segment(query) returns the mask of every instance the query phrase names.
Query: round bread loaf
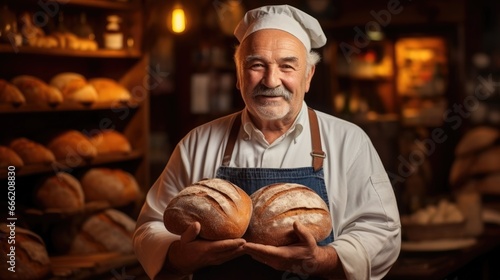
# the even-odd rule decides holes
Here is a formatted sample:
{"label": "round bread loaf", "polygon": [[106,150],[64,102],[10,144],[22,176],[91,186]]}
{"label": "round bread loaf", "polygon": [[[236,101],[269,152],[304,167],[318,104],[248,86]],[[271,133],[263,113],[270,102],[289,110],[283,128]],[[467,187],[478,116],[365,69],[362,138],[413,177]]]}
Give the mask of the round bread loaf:
{"label": "round bread loaf", "polygon": [[84,134],[76,130],[69,130],[62,132],[52,138],[47,145],[47,146],[53,153],[57,160],[64,160],[67,165],[77,164],[83,159],[94,159],[97,155],[97,149]]}
{"label": "round bread loaf", "polygon": [[57,225],[52,232],[52,241],[55,251],[61,254],[79,255],[84,254],[91,254],[111,252],[116,252],[125,254],[129,254],[133,253],[133,235],[136,224],[135,220],[123,212],[112,208],[91,215],[83,220]]}
{"label": "round bread loaf", "polygon": [[171,232],[177,234],[182,234],[187,228],[191,224],[197,221],[201,224],[200,238],[211,240],[218,240],[238,238],[242,237],[247,229],[252,213],[252,203],[250,197],[239,187],[225,180],[219,179],[205,179],[191,185],[179,192],[177,196],[173,198],[167,206],[164,213],[164,222],[167,229]]}
{"label": "round bread loaf", "polygon": [[0,146],[0,167],[13,166],[17,167],[17,168],[21,167],[25,164],[24,163],[21,157],[10,148],[5,146]]}
{"label": "round bread loaf", "polygon": [[0,79],[0,103],[2,103],[11,104],[15,106],[19,106],[27,102],[25,98],[19,89],[14,85],[6,81],[7,80]]}
{"label": "round bread loaf", "polygon": [[290,183],[277,183],[262,188],[253,193],[251,197],[253,203],[254,211],[248,230],[244,237],[247,241],[266,245],[281,246],[288,245],[299,241],[298,237],[294,232],[293,225],[295,221],[299,221],[311,231],[317,242],[327,238],[332,229],[332,223],[328,207],[321,197],[311,189],[303,185]]}
{"label": "round bread loaf", "polygon": [[86,201],[107,201],[113,207],[124,206],[139,198],[140,194],[141,194],[139,186],[133,175],[120,169],[100,168],[93,168],[88,171],[85,174],[81,179],[81,183]]}
{"label": "round bread loaf", "polygon": [[38,188],[35,193],[35,199],[38,205],[43,209],[58,209],[71,211],[81,209],[84,207],[84,194],[80,183],[76,178],[69,174],[64,172],[58,172],[57,175],[52,176],[43,181],[43,182]]}
{"label": "round bread loaf", "polygon": [[131,152],[132,148],[130,143],[126,137],[121,133],[117,131],[113,130],[105,130],[91,136],[89,139],[96,148],[99,155],[101,154],[120,153],[126,154]]}
{"label": "round bread loaf", "polygon": [[[50,261],[45,244],[41,237],[35,233],[25,228],[23,228],[17,225],[11,228],[5,223],[0,223],[0,234],[6,237],[0,243],[1,252],[0,259],[3,265],[0,271],[0,279],[10,280],[39,279],[47,279],[50,275]],[[16,241],[15,243],[7,242],[7,236],[13,236],[13,232],[15,232],[15,239],[8,239]],[[15,272],[8,270],[9,266],[14,268]],[[14,245],[15,251],[11,250]]]}
{"label": "round bread loaf", "polygon": [[51,151],[41,144],[26,138],[22,137],[14,139],[10,142],[9,147],[17,153],[22,159],[25,164],[48,164],[56,161],[55,157]]}

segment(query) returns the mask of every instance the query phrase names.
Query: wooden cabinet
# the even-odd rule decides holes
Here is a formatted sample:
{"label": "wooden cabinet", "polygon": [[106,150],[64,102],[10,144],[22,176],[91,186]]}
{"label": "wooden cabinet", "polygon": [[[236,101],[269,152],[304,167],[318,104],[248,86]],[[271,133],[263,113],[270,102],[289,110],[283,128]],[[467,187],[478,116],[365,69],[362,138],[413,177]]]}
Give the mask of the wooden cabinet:
{"label": "wooden cabinet", "polygon": [[[16,194],[15,198],[17,225],[35,229],[44,239],[49,237],[44,235],[51,225],[62,222],[70,223],[73,215],[75,220],[102,209],[95,205],[77,213],[48,213],[38,210],[33,200],[33,194],[42,179],[61,171],[68,172],[77,178],[92,167],[105,167],[121,169],[132,174],[143,192],[141,198],[133,204],[118,208],[133,219],[137,216],[145,194],[150,186],[148,156],[149,128],[149,62],[141,47],[144,25],[143,3],[139,0],[121,1],[88,0],[54,1],[44,1],[24,0],[22,1],[7,1],[8,9],[18,16],[27,10],[35,20],[37,15],[48,21],[40,27],[49,34],[50,29],[56,28],[62,23],[55,20],[63,13],[66,27],[77,26],[76,21],[83,13],[94,32],[98,50],[80,50],[56,47],[46,48],[24,45],[19,46],[5,41],[0,44],[0,78],[9,81],[18,75],[32,75],[48,83],[52,77],[63,72],[72,72],[80,74],[88,79],[100,77],[111,78],[129,90],[132,99],[126,102],[98,102],[90,104],[82,104],[74,102],[64,102],[55,106],[40,104],[24,104],[20,106],[13,106],[9,104],[0,104],[0,143],[4,144],[15,137],[25,137],[45,145],[52,133],[68,130],[76,130],[88,136],[107,129],[113,129],[125,135],[133,150],[127,154],[114,154],[99,156],[90,160],[68,158],[45,165],[41,164],[27,165],[15,169]],[[107,15],[120,15],[124,38],[122,49],[106,49],[103,38]],[[115,268],[135,262],[133,257],[121,258],[116,256],[115,260],[124,260],[112,263]],[[0,173],[0,183],[6,187],[8,179],[6,166]],[[84,271],[88,276],[80,278],[94,278],[94,274]],[[5,194],[0,201],[2,205],[7,204]],[[24,41],[28,35],[19,30]],[[0,216],[6,217],[6,207]],[[103,260],[101,268],[108,266]],[[103,272],[109,272],[113,266],[109,266],[108,270]]]}

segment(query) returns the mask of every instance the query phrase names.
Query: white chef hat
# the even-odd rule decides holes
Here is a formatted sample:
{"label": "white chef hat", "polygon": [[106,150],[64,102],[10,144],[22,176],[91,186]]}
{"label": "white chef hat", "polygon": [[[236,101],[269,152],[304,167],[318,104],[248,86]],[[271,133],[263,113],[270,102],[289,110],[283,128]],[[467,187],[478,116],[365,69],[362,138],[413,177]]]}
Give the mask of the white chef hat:
{"label": "white chef hat", "polygon": [[279,5],[275,6],[265,6],[248,11],[235,29],[234,34],[240,43],[249,35],[256,31],[264,29],[277,29],[285,31],[298,38],[305,46],[308,52],[313,48],[318,48],[326,45],[326,37],[318,21],[313,17],[294,7],[287,5]]}

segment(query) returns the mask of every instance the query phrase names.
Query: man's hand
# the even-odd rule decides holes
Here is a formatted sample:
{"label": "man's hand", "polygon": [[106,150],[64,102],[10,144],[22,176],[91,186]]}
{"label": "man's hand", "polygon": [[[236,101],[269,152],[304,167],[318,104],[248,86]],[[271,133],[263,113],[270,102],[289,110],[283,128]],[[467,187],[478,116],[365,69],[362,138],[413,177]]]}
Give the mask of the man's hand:
{"label": "man's hand", "polygon": [[314,237],[305,226],[298,222],[294,222],[294,232],[299,236],[300,242],[291,245],[278,247],[247,242],[243,247],[246,253],[252,256],[252,258],[260,262],[268,265],[278,270],[295,273],[301,275],[330,276],[343,276],[343,271],[342,266],[334,248],[330,246],[318,247]]}
{"label": "man's hand", "polygon": [[216,241],[212,241],[197,239],[197,237],[201,229],[200,223],[196,222],[187,228],[185,232],[181,236],[180,240],[172,243],[167,254],[167,267],[172,268],[179,274],[190,274],[199,269],[206,266],[220,264],[244,254],[243,247],[245,240],[240,238],[238,239],[231,239]]}

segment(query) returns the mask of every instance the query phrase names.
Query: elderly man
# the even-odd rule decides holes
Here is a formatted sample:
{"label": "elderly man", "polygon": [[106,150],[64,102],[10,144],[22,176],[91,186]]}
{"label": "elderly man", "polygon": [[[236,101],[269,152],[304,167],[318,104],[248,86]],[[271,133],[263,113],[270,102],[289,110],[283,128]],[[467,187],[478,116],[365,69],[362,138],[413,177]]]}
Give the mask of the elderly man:
{"label": "elderly man", "polygon": [[[171,279],[193,274],[194,279],[312,279],[323,278],[380,279],[386,274],[398,256],[400,248],[400,224],[397,205],[391,185],[379,157],[366,134],[355,125],[307,107],[303,99],[309,89],[319,55],[310,49],[324,46],[326,38],[319,24],[314,18],[290,5],[260,7],[248,12],[236,28],[235,35],[240,43],[235,54],[237,70],[237,85],[246,106],[241,112],[224,117],[194,129],[176,146],[166,167],[149,192],[138,220],[134,241],[136,254],[150,278]],[[318,244],[306,227],[298,222],[294,224],[294,230],[300,241],[293,245],[277,247],[247,242],[243,239],[208,241],[197,238],[201,225],[195,222],[180,237],[165,230],[162,217],[166,205],[182,188],[202,179],[216,177],[225,179],[239,186],[249,194],[271,183],[287,182],[304,184],[318,193],[329,207],[334,230],[325,241]]]}

